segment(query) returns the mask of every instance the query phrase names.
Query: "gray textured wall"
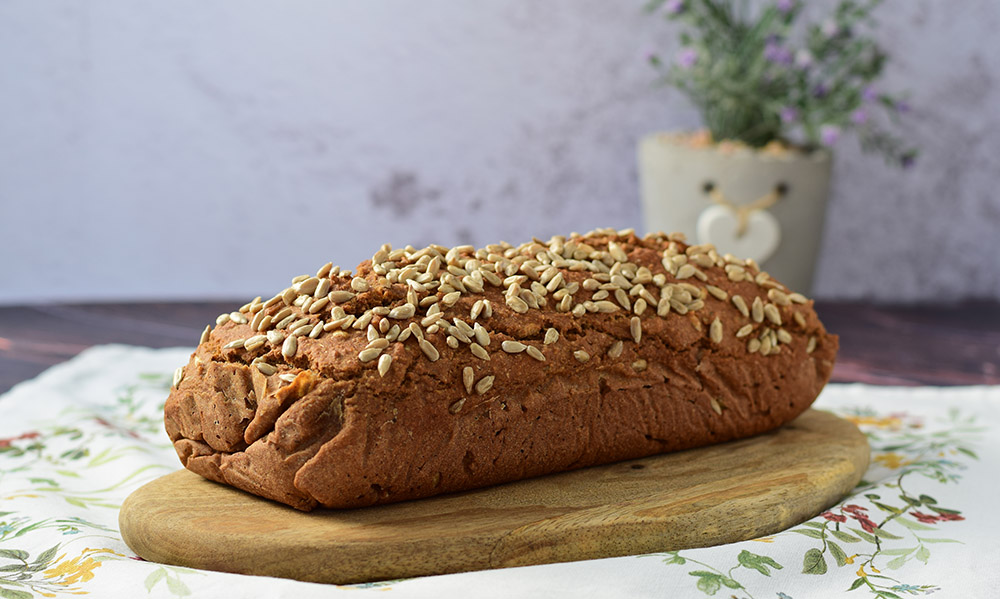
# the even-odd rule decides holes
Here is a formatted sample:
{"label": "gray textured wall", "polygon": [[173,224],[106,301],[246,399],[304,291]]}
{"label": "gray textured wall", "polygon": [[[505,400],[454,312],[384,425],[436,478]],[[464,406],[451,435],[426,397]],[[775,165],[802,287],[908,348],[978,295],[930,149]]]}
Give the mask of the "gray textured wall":
{"label": "gray textured wall", "polygon": [[[280,290],[289,278],[330,260],[350,268],[382,243],[488,243],[608,226],[641,228],[634,156],[635,141],[645,132],[697,126],[698,115],[676,92],[656,87],[644,57],[653,50],[669,55],[674,47],[672,26],[642,13],[642,1],[564,0],[540,3],[527,0],[339,2],[292,2],[279,5],[190,1],[159,4],[114,1],[82,4],[9,0],[0,5],[0,279],[0,301],[176,297],[248,297]],[[1000,296],[1000,202],[994,192],[1000,158],[1000,95],[995,82],[1000,69],[1000,5],[994,0],[967,0],[959,11],[949,3],[926,0],[888,0],[881,11],[885,44],[894,56],[887,83],[912,90],[913,115],[907,121],[912,138],[924,149],[919,165],[906,175],[884,167],[878,158],[864,157],[850,138],[838,146],[834,189],[819,267],[817,296],[915,301]]]}

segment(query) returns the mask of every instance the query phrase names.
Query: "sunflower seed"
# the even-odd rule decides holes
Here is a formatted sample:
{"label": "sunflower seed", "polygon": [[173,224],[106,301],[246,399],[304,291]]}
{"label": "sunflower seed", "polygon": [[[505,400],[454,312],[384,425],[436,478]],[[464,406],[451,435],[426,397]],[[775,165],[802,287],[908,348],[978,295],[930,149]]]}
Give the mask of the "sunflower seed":
{"label": "sunflower seed", "polygon": [[351,281],[350,285],[353,290],[357,292],[364,292],[368,291],[370,287],[368,283],[364,278],[358,277],[354,277]]}
{"label": "sunflower seed", "polygon": [[788,344],[792,343],[792,338],[790,334],[784,329],[778,329],[776,333],[778,339],[781,343]]}
{"label": "sunflower seed", "polygon": [[721,344],[723,337],[723,327],[722,323],[719,318],[716,317],[713,321],[710,326],[710,337],[712,341],[716,344]]}
{"label": "sunflower seed", "polygon": [[799,293],[791,293],[788,297],[793,303],[800,304],[806,304],[809,300],[803,295]]}
{"label": "sunflower seed", "polygon": [[296,318],[294,314],[290,314],[282,319],[282,320],[275,325],[275,329],[282,330],[290,327],[289,326]]}
{"label": "sunflower seed", "polygon": [[358,357],[361,362],[364,363],[374,360],[381,354],[383,348],[367,348],[358,353]]}
{"label": "sunflower seed", "polygon": [[296,374],[290,373],[286,373],[284,374],[278,375],[278,378],[286,382],[293,382],[297,376]]}
{"label": "sunflower seed", "polygon": [[484,360],[489,361],[490,359],[488,352],[480,345],[474,342],[470,344],[470,349],[473,355],[478,358]]}
{"label": "sunflower seed", "polygon": [[619,340],[614,342],[608,351],[608,356],[612,358],[616,358],[620,357],[623,351],[624,345],[622,341]]}
{"label": "sunflower seed", "polygon": [[817,339],[815,336],[811,336],[808,340],[806,350],[807,354],[811,354],[815,350],[817,343]]}
{"label": "sunflower seed", "polygon": [[290,306],[294,301],[298,295],[297,291],[293,287],[289,287],[282,292],[281,297],[283,302],[286,306]]}
{"label": "sunflower seed", "polygon": [[236,339],[224,345],[222,349],[229,349],[242,348],[246,340],[242,338]]}
{"label": "sunflower seed", "polygon": [[420,339],[419,343],[419,347],[432,363],[439,359],[440,355],[438,351],[433,344],[425,339]]}
{"label": "sunflower seed", "polygon": [[231,312],[229,315],[230,320],[239,324],[246,324],[250,321],[240,312]]}
{"label": "sunflower seed", "polygon": [[455,304],[461,297],[461,291],[452,291],[454,292],[447,293],[441,298],[440,303],[444,304],[445,307],[449,307]]}
{"label": "sunflower seed", "polygon": [[365,330],[372,320],[374,316],[374,312],[370,311],[366,311],[361,317],[356,319],[351,326],[353,328],[357,330]]}
{"label": "sunflower seed", "polygon": [[792,303],[790,297],[786,294],[781,291],[771,288],[773,289],[769,289],[767,294],[768,298],[776,304],[780,306],[787,306]]}
{"label": "sunflower seed", "polygon": [[641,319],[637,316],[633,316],[630,321],[630,333],[636,344],[639,344],[641,340],[642,329],[641,324]]}
{"label": "sunflower seed", "polygon": [[648,364],[646,360],[640,358],[633,362],[631,366],[635,372],[642,372],[647,368]]}
{"label": "sunflower seed", "polygon": [[752,318],[755,322],[759,323],[763,322],[764,318],[764,308],[759,296],[754,298],[751,311]]}
{"label": "sunflower seed", "polygon": [[747,351],[750,353],[754,353],[760,350],[761,346],[761,342],[758,338],[753,338],[749,340],[747,347]]}
{"label": "sunflower seed", "polygon": [[463,375],[463,383],[467,393],[472,393],[473,388],[475,381],[475,375],[474,371],[472,367],[466,366],[463,370],[462,377]]}
{"label": "sunflower seed", "polygon": [[710,404],[713,411],[720,415],[722,414],[722,408],[719,402],[716,398],[712,397],[710,400]]}
{"label": "sunflower seed", "polygon": [[293,335],[288,337],[287,337],[282,345],[281,351],[282,355],[286,358],[292,358],[296,354],[298,346],[297,337]]}
{"label": "sunflower seed", "polygon": [[613,259],[617,262],[621,263],[628,262],[628,255],[617,243],[613,242],[609,242],[609,253]]}
{"label": "sunflower seed", "polygon": [[266,333],[267,340],[269,344],[275,345],[279,344],[284,340],[285,336],[283,332],[276,330],[271,330]]}
{"label": "sunflower seed", "polygon": [[377,370],[380,376],[380,377],[384,377],[389,370],[391,366],[392,360],[392,356],[389,354],[382,354],[379,358],[377,365]]}
{"label": "sunflower seed", "polygon": [[559,332],[555,328],[550,327],[546,331],[544,338],[543,344],[548,345],[557,342],[559,338]]}
{"label": "sunflower seed", "polygon": [[737,331],[735,336],[738,338],[742,338],[747,336],[752,333],[754,328],[752,324],[746,324]]}
{"label": "sunflower seed", "polygon": [[315,290],[313,294],[313,298],[317,299],[321,298],[327,295],[330,290],[332,283],[330,279],[325,278],[320,281]]}
{"label": "sunflower seed", "polygon": [[174,372],[172,382],[172,387],[177,388],[183,379],[183,367],[178,367]]}
{"label": "sunflower seed", "polygon": [[669,313],[671,306],[671,301],[669,297],[664,297],[659,300],[657,307],[657,315],[661,317],[666,317]]}
{"label": "sunflower seed", "polygon": [[365,349],[370,349],[375,348],[380,349],[384,349],[388,347],[390,342],[384,338],[376,338],[368,343]]}
{"label": "sunflower seed", "polygon": [[488,331],[478,323],[475,323],[473,331],[473,335],[478,343],[484,347],[488,347],[490,345],[491,339]]}
{"label": "sunflower seed", "polygon": [[779,309],[773,304],[768,303],[763,308],[764,313],[769,320],[774,324],[778,326],[782,326],[782,320]]}
{"label": "sunflower seed", "polygon": [[262,346],[267,341],[266,335],[256,335],[247,339],[244,343],[244,348],[249,351],[252,351]]}
{"label": "sunflower seed", "polygon": [[309,334],[309,338],[316,339],[324,332],[323,328],[325,323],[323,321],[319,321],[312,329]]}
{"label": "sunflower seed", "polygon": [[473,305],[470,311],[470,319],[474,321],[476,320],[483,310],[484,307],[483,300],[477,300]]}
{"label": "sunflower seed", "polygon": [[204,344],[209,338],[211,330],[211,326],[209,324],[203,331],[200,337],[199,344]]}
{"label": "sunflower seed", "polygon": [[705,288],[712,296],[721,301],[725,301],[728,299],[728,295],[726,291],[716,286],[712,285],[706,285]]}
{"label": "sunflower seed", "polygon": [[489,375],[482,378],[475,386],[475,390],[477,394],[482,395],[489,391],[493,384],[495,376]]}
{"label": "sunflower seed", "polygon": [[350,300],[354,298],[355,294],[353,292],[342,290],[338,290],[336,291],[331,291],[327,296],[330,302],[337,303],[342,303]]}
{"label": "sunflower seed", "polygon": [[697,268],[690,264],[684,264],[678,267],[675,277],[676,279],[681,280],[689,278],[695,275]]}
{"label": "sunflower seed", "polygon": [[793,312],[793,319],[797,325],[801,328],[805,329],[807,325],[806,320],[804,316],[801,312]]}
{"label": "sunflower seed", "polygon": [[620,309],[619,305],[609,301],[597,301],[599,302],[594,302],[596,311],[600,313],[612,313],[617,311]]}
{"label": "sunflower seed", "polygon": [[502,350],[508,353],[518,353],[522,352],[526,349],[526,345],[517,341],[507,340],[502,342],[501,346]]}
{"label": "sunflower seed", "polygon": [[737,295],[733,295],[731,300],[734,305],[744,317],[750,317],[750,312],[747,305],[745,301],[741,296]]}
{"label": "sunflower seed", "polygon": [[216,319],[216,325],[219,326],[230,320],[230,315],[228,314],[220,314]]}
{"label": "sunflower seed", "polygon": [[627,292],[622,289],[617,289],[615,292],[615,298],[622,307],[627,311],[631,311],[632,305]]}
{"label": "sunflower seed", "polygon": [[589,361],[590,355],[585,351],[581,350],[573,351],[573,355],[576,359],[578,361],[582,363]]}
{"label": "sunflower seed", "polygon": [[543,353],[537,347],[528,345],[525,350],[528,355],[536,360],[544,362],[546,359]]}
{"label": "sunflower seed", "polygon": [[414,305],[408,303],[391,309],[388,314],[388,317],[394,319],[407,319],[414,316],[416,309]]}
{"label": "sunflower seed", "polygon": [[312,314],[316,314],[323,310],[330,302],[329,298],[323,297],[322,299],[316,300],[312,302],[308,309],[308,313]]}
{"label": "sunflower seed", "polygon": [[315,276],[318,278],[322,279],[328,276],[333,266],[331,262],[328,262],[320,268],[317,272]]}
{"label": "sunflower seed", "polygon": [[525,301],[518,297],[514,296],[515,297],[507,297],[506,303],[511,309],[518,313],[522,314],[527,312],[529,308],[528,304]]}
{"label": "sunflower seed", "polygon": [[277,367],[269,363],[261,361],[257,361],[259,362],[255,362],[255,366],[260,372],[266,376],[271,376],[277,372]]}

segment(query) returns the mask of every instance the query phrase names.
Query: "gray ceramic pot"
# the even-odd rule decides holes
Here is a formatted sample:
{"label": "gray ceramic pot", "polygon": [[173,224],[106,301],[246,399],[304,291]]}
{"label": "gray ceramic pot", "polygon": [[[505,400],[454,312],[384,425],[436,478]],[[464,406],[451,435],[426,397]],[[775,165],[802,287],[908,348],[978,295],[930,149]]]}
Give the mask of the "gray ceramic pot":
{"label": "gray ceramic pot", "polygon": [[770,274],[793,290],[808,294],[811,290],[814,270],[821,239],[831,172],[831,155],[824,150],[807,154],[798,152],[768,153],[745,148],[720,150],[719,146],[693,147],[678,135],[659,133],[642,138],[638,150],[638,156],[644,223],[647,231],[680,232],[698,243],[713,243],[721,253],[730,253],[743,258],[752,257]]}

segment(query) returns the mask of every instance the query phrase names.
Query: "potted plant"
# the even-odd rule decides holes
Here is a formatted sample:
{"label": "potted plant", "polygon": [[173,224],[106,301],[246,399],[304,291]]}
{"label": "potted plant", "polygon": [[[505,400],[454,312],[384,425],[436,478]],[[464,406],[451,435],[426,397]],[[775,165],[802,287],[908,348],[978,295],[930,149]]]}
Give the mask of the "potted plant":
{"label": "potted plant", "polygon": [[841,0],[828,19],[805,24],[799,0],[778,0],[754,10],[740,0],[652,0],[648,10],[684,25],[680,49],[671,62],[652,55],[649,60],[663,73],[664,81],[682,91],[701,112],[706,130],[692,133],[656,133],[641,140],[638,153],[642,198],[647,230],[681,231],[701,243],[714,243],[721,251],[752,258],[793,289],[809,292],[819,246],[831,171],[831,148],[845,133],[854,132],[864,149],[884,154],[888,163],[908,168],[917,152],[885,129],[909,109],[901,98],[884,91],[876,84],[888,57],[865,31],[875,24],[871,14],[880,1]]}

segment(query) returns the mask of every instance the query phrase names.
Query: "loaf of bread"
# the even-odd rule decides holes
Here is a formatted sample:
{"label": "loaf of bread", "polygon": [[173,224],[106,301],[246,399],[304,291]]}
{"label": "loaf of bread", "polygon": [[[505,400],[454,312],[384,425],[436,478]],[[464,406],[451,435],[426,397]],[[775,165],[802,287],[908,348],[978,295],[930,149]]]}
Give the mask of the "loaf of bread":
{"label": "loaf of bread", "polygon": [[200,476],[302,509],[366,506],[471,489],[550,473],[732,440],[768,431],[794,419],[812,403],[831,374],[838,340],[824,330],[808,299],[773,280],[752,261],[719,254],[710,245],[687,245],[680,235],[653,234],[640,239],[631,231],[606,230],[521,244],[393,249],[385,244],[353,274],[327,264],[314,275],[295,276],[290,287],[266,301],[256,299],[207,327],[189,363],[177,371],[165,409],[165,426],[183,465]]}

